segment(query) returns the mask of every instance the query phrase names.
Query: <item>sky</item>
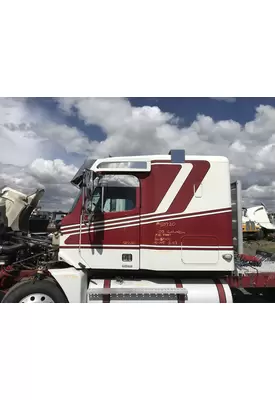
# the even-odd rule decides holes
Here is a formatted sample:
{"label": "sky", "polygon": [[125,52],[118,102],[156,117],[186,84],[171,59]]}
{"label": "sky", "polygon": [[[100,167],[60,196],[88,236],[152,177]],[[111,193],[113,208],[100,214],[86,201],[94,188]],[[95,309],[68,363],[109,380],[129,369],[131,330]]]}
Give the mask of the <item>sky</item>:
{"label": "sky", "polygon": [[22,191],[27,194],[34,192],[37,188],[45,188],[46,192],[41,204],[44,210],[68,210],[77,194],[76,190],[69,182],[86,156],[98,158],[108,156],[152,154],[167,154],[172,148],[184,148],[189,155],[225,155],[230,159],[231,181],[238,179],[242,180],[244,205],[249,206],[264,203],[269,210],[275,211],[275,98],[153,98],[0,98],[0,187],[9,186]]}

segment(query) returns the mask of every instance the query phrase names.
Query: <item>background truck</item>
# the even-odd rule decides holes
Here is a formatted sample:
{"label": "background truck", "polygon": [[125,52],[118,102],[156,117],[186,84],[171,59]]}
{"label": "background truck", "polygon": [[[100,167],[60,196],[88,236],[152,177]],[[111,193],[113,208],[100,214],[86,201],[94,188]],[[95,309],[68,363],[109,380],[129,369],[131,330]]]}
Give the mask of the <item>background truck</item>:
{"label": "background truck", "polygon": [[271,235],[275,233],[275,227],[274,222],[271,215],[268,213],[267,209],[263,203],[262,204],[252,207],[246,209],[246,214],[245,212],[246,217],[250,224],[253,224],[261,228],[262,233],[260,239],[263,238],[268,238],[270,234]]}
{"label": "background truck", "polygon": [[243,213],[242,217],[242,221],[243,239],[246,240],[252,239],[257,240],[261,240],[265,237],[264,232],[261,226],[257,222],[253,221],[251,221],[247,215],[247,211],[248,209],[243,207],[242,211]]}
{"label": "background truck", "polygon": [[2,223],[0,238],[0,286],[3,303],[34,302],[54,303],[77,302],[123,302],[127,301],[174,302],[232,302],[235,289],[240,288],[261,292],[269,288],[272,294],[275,286],[275,261],[271,254],[260,254],[256,257],[243,256],[241,182],[230,183],[229,161],[226,157],[210,156],[186,156],[184,150],[173,150],[167,155],[120,157],[85,161],[71,182],[80,190],[71,210],[62,220],[58,231],[49,238],[30,236],[28,224],[30,216],[44,192],[40,190],[29,196],[8,188],[3,189],[0,204]]}

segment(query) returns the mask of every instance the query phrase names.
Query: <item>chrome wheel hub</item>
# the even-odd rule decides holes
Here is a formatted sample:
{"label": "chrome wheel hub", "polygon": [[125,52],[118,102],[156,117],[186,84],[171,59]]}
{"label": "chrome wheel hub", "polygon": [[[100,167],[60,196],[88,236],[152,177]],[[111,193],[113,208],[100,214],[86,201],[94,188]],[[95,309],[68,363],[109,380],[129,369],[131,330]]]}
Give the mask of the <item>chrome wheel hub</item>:
{"label": "chrome wheel hub", "polygon": [[20,302],[21,303],[54,303],[53,299],[49,296],[45,294],[41,293],[33,293],[23,298]]}

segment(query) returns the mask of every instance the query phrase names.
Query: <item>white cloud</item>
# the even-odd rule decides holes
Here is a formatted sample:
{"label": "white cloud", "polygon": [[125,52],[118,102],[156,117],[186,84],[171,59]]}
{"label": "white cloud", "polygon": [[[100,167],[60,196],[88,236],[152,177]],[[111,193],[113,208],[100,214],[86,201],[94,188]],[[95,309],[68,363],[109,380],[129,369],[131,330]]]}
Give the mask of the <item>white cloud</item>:
{"label": "white cloud", "polygon": [[29,166],[24,168],[12,165],[0,164],[0,187],[9,186],[13,187],[27,194],[33,193],[38,188],[45,188],[45,194],[41,202],[45,209],[53,210],[57,208],[66,210],[72,203],[78,191],[69,183],[72,177],[77,172],[77,167],[71,165],[67,165],[61,160],[53,160],[35,159]]}
{"label": "white cloud", "polygon": [[275,178],[273,182],[272,182],[267,186],[260,186],[256,184],[251,186],[244,191],[243,194],[244,198],[249,198],[250,200],[250,205],[258,205],[262,203],[264,203],[267,207],[271,209],[274,204],[275,194]]}
{"label": "white cloud", "polygon": [[42,109],[30,107],[25,99],[18,99],[0,98],[0,186],[9,185],[28,193],[45,186],[46,192],[44,200],[47,208],[62,207],[62,203],[67,209],[75,195],[75,189],[68,183],[78,167],[66,163],[62,160],[56,158],[57,153],[61,154],[75,153],[80,154],[82,159],[91,152],[94,143],[88,139],[83,132],[74,127],[52,120]]}
{"label": "white cloud", "polygon": [[75,175],[78,169],[73,165],[66,165],[63,161],[58,159],[52,160],[45,160],[40,158],[33,161],[29,167],[29,171],[32,176],[37,180],[42,183],[49,184],[68,183],[70,181],[71,177]]}
{"label": "white cloud", "polygon": [[103,140],[99,141],[89,139],[85,133],[76,127],[67,125],[64,121],[56,121],[41,109],[30,107],[25,99],[0,99],[0,164],[0,186],[4,182],[30,190],[42,184],[45,188],[47,204],[53,208],[68,207],[75,195],[73,187],[67,183],[75,173],[76,167],[71,160],[71,155],[77,154],[80,159],[87,155],[94,157],[125,155],[168,153],[171,148],[185,148],[188,154],[224,155],[230,158],[232,179],[241,178],[243,182],[245,200],[247,205],[259,200],[256,186],[261,189],[262,200],[275,210],[275,196],[273,190],[275,178],[275,109],[270,106],[259,106],[255,111],[255,118],[244,125],[232,120],[214,121],[210,116],[200,115],[188,126],[182,127],[177,126],[177,116],[162,112],[159,107],[132,107],[128,99],[106,98],[66,98],[64,99],[55,99],[64,117],[73,116],[79,118],[84,126],[96,125],[100,127],[106,136]]}
{"label": "white cloud", "polygon": [[[172,148],[185,148],[188,153],[223,155],[230,157],[232,178],[242,178],[245,189],[246,187],[257,182],[266,186],[267,179],[272,185],[275,158],[275,109],[270,106],[259,106],[256,110],[254,119],[243,126],[234,120],[214,121],[210,116],[198,115],[195,121],[188,127],[180,128],[173,123],[175,116],[163,112],[157,107],[132,107],[126,99],[63,99],[58,102],[65,113],[78,115],[86,125],[95,124],[101,127],[106,134],[106,140],[93,144],[93,156],[97,157],[111,155],[128,155],[150,153],[166,153]],[[245,201],[250,204],[253,200],[244,191]],[[221,100],[234,102],[235,98],[218,98]],[[270,206],[275,207],[275,197],[270,200]]]}
{"label": "white cloud", "polygon": [[26,107],[25,101],[2,98],[0,100],[0,162],[7,164],[11,164],[23,166],[32,161],[42,150],[42,145],[43,139],[37,135],[35,131],[32,129],[33,117]]}
{"label": "white cloud", "polygon": [[224,101],[229,103],[233,103],[236,102],[236,98],[234,97],[211,97],[211,99],[219,101]]}

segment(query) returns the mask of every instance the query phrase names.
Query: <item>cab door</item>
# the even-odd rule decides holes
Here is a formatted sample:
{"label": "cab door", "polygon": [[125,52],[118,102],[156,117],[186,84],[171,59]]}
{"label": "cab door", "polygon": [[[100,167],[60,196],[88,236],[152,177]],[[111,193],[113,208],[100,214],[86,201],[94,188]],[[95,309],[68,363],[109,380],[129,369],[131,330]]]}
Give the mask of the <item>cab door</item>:
{"label": "cab door", "polygon": [[81,256],[87,265],[92,268],[97,269],[136,270],[140,268],[140,185],[139,180],[136,176],[130,175],[114,175],[106,174],[101,178],[92,195],[90,207],[93,212],[92,223],[87,223],[87,227],[82,230],[80,238],[81,241],[80,246]]}

